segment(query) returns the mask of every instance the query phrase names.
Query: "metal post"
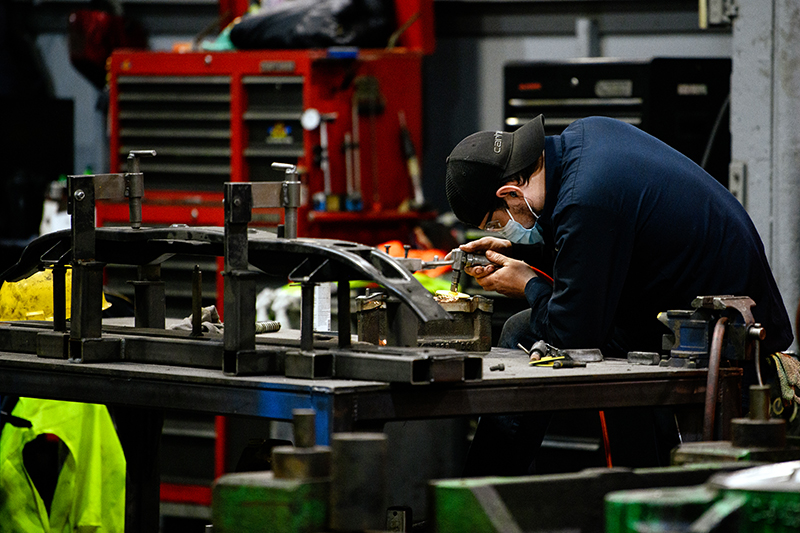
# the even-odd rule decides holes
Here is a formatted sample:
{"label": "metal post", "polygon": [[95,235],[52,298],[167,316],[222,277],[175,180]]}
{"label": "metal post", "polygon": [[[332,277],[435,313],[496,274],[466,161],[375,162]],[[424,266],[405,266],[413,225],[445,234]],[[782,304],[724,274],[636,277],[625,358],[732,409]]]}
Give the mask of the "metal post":
{"label": "metal post", "polygon": [[255,350],[255,273],[248,271],[248,251],[247,224],[251,220],[253,201],[252,191],[248,183],[226,183],[224,191],[225,203],[225,230],[224,249],[225,271],[224,307],[226,325],[223,340],[225,353],[230,354]]}
{"label": "metal post", "polygon": [[796,259],[800,253],[800,212],[797,208],[800,198],[800,134],[797,128],[797,118],[800,114],[800,99],[797,95],[797,88],[800,84],[800,70],[795,67],[800,60],[800,28],[797,24],[797,3],[774,0],[738,0],[738,14],[733,21],[731,99],[732,170],[744,171],[746,184],[743,202],[758,229],[784,302],[791,310],[792,317],[800,295],[800,265]]}
{"label": "metal post", "polygon": [[338,282],[337,291],[337,318],[338,344],[339,348],[348,348],[351,344],[351,329],[350,306],[350,287],[349,280],[343,279]]}
{"label": "metal post", "polygon": [[166,324],[165,284],[161,279],[161,265],[147,265],[138,267],[138,280],[130,282],[134,287],[134,311],[136,327],[164,329]]}
{"label": "metal post", "polygon": [[301,281],[301,352],[313,352],[313,323],[314,301],[314,291],[315,283],[308,281]]}

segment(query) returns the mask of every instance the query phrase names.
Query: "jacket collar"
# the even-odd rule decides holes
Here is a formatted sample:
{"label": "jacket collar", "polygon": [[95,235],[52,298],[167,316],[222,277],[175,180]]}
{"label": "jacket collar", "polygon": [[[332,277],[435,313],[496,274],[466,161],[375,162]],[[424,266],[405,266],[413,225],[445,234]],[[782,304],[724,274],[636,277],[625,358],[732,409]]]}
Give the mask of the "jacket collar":
{"label": "jacket collar", "polygon": [[545,205],[541,215],[549,221],[552,215],[555,206],[557,202],[558,193],[561,185],[562,169],[562,156],[561,135],[557,136],[549,136],[545,138],[545,180],[546,186],[545,201]]}

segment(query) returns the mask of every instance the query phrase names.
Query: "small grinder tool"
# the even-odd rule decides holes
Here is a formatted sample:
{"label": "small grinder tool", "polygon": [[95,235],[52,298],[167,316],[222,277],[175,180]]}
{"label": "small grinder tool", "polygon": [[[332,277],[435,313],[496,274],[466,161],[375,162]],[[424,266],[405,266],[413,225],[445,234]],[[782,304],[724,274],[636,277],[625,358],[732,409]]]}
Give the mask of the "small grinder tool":
{"label": "small grinder tool", "polygon": [[458,287],[462,271],[466,268],[477,266],[487,266],[493,263],[484,255],[468,253],[460,249],[456,248],[449,253],[452,259],[452,278],[450,291],[454,292],[458,292]]}

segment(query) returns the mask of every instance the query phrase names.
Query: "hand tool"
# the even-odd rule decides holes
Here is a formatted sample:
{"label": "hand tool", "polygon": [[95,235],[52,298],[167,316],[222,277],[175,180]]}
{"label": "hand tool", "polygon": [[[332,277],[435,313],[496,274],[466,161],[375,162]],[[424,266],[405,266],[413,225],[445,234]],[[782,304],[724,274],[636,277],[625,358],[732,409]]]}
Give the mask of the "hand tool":
{"label": "hand tool", "polygon": [[452,266],[453,271],[450,292],[454,293],[458,293],[458,286],[461,274],[464,269],[476,266],[487,266],[493,263],[482,254],[476,254],[465,252],[458,247],[450,252],[450,259],[440,260],[436,258],[432,261],[423,261],[419,259],[404,257],[406,258],[395,258],[411,272],[445,266]]}
{"label": "hand tool", "polygon": [[353,96],[353,141],[357,151],[354,155],[355,160],[359,161],[356,167],[356,178],[360,191],[360,150],[358,134],[359,130],[357,126],[361,116],[369,117],[370,164],[370,171],[372,175],[372,211],[381,211],[381,207],[377,147],[377,117],[383,114],[386,106],[385,99],[380,91],[378,79],[370,74],[356,77],[354,84],[355,88]]}
{"label": "hand tool", "polygon": [[412,185],[414,197],[410,205],[410,209],[414,211],[420,211],[424,209],[425,202],[422,185],[422,181],[419,162],[411,136],[407,127],[404,110],[398,113],[400,128],[400,136],[403,155],[406,161],[409,175]]}
{"label": "hand tool", "polygon": [[533,346],[529,349],[525,348],[521,343],[517,343],[517,347],[524,351],[530,358],[531,364],[547,357],[563,356],[562,351],[548,344],[544,340],[539,340],[533,344]]}
{"label": "hand tool", "polygon": [[301,115],[301,124],[305,130],[311,131],[319,127],[320,131],[320,140],[319,163],[320,167],[323,172],[323,189],[322,193],[315,193],[313,202],[315,210],[339,211],[339,204],[338,197],[334,196],[332,192],[332,188],[329,156],[328,123],[333,121],[338,117],[337,113],[330,113],[322,114],[317,110],[313,108],[309,108]]}
{"label": "hand tool", "polygon": [[556,356],[546,356],[539,359],[529,361],[529,366],[551,366],[558,362],[563,362],[567,360],[567,356],[561,355]]}
{"label": "hand tool", "polygon": [[450,252],[452,264],[451,292],[458,292],[458,287],[462,271],[466,268],[477,266],[487,266],[493,263],[482,254],[473,254],[465,252],[458,247]]}
{"label": "hand tool", "polygon": [[346,183],[346,188],[345,209],[348,211],[360,211],[362,208],[362,200],[360,190],[356,188],[354,174],[354,143],[352,134],[349,132],[345,132],[344,137],[344,142],[343,147],[345,159]]}
{"label": "hand tool", "polygon": [[556,361],[552,364],[554,369],[567,368],[581,368],[586,367],[587,363],[580,361],[575,361],[567,359]]}

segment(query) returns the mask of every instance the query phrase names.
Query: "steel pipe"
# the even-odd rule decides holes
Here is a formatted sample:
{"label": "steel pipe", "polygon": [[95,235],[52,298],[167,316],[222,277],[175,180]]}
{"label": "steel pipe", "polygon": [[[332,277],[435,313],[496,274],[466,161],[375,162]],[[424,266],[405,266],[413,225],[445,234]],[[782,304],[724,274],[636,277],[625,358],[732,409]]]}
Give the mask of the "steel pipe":
{"label": "steel pipe", "polygon": [[709,441],[713,440],[715,418],[718,389],[719,370],[722,348],[722,344],[725,332],[725,326],[728,321],[727,317],[722,317],[717,320],[714,328],[709,358],[706,393],[703,432],[703,441]]}

